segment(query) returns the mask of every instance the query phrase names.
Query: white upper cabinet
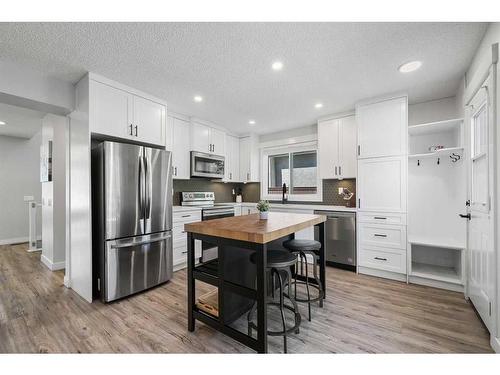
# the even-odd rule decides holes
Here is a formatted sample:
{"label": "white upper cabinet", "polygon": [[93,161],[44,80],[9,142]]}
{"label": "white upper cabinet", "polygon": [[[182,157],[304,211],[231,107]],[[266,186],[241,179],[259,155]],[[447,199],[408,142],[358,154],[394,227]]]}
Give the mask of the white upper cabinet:
{"label": "white upper cabinet", "polygon": [[[133,120],[132,122],[134,129],[133,135],[142,141],[148,143],[158,143],[158,140],[165,139],[166,107],[163,105],[155,102],[138,96],[133,96]],[[165,144],[164,140],[161,144]]]}
{"label": "white upper cabinet", "polygon": [[230,135],[226,135],[226,143],[225,147],[226,151],[225,156],[225,181],[232,182],[239,182],[239,170],[240,166],[239,157],[239,138]]}
{"label": "white upper cabinet", "polygon": [[102,83],[94,81],[90,81],[90,94],[91,104],[90,108],[91,116],[91,131],[95,133],[123,138],[132,136],[133,126],[131,122],[132,118],[132,95],[126,91],[120,90]]}
{"label": "white upper cabinet", "polygon": [[356,148],[356,123],[354,115],[341,118],[318,122],[318,146],[320,174],[320,179],[356,178],[356,167],[357,163]]}
{"label": "white upper cabinet", "polygon": [[407,210],[406,197],[407,186],[406,171],[407,161],[405,156],[392,157],[361,159],[358,162],[358,175],[357,184],[358,208],[363,211],[399,212],[403,213]]}
{"label": "white upper cabinet", "polygon": [[259,150],[258,139],[256,135],[249,136],[240,138],[239,147],[240,145],[239,155],[240,153],[240,171],[239,175],[240,181],[245,182],[259,182],[259,169],[260,157]]}
{"label": "white upper cabinet", "polygon": [[92,133],[106,135],[118,138],[127,139],[152,144],[165,146],[166,136],[166,105],[135,94],[122,88],[117,88],[109,84],[93,80],[90,80],[90,106],[89,110],[90,114],[90,128]]}
{"label": "white upper cabinet", "polygon": [[199,122],[193,121],[191,124],[191,150],[201,152],[225,156],[225,141],[226,133],[220,130]]}
{"label": "white upper cabinet", "polygon": [[174,117],[169,117],[171,122],[173,143],[172,146],[172,177],[175,179],[190,179],[190,123],[188,121]]}
{"label": "white upper cabinet", "polygon": [[385,100],[370,104],[357,105],[356,110],[357,133],[358,147],[358,158],[364,158],[405,155],[407,152],[407,97],[400,97],[393,99]]}

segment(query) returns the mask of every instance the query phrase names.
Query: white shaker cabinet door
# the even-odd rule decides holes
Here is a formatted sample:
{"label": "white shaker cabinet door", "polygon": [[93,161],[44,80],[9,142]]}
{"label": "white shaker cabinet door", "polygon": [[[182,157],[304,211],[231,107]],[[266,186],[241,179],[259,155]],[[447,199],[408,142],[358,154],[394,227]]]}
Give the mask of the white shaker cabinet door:
{"label": "white shaker cabinet door", "polygon": [[358,187],[358,207],[360,211],[406,212],[406,174],[407,158],[403,156],[399,157],[391,157],[367,159],[362,159],[358,160],[358,177],[357,181]]}
{"label": "white shaker cabinet door", "polygon": [[91,132],[121,138],[133,138],[132,100],[133,96],[128,92],[94,81],[90,81],[90,88],[91,106],[90,110],[91,116]]}
{"label": "white shaker cabinet door", "polygon": [[210,134],[211,146],[212,150],[211,153],[222,156],[226,155],[225,154],[226,133],[220,130],[213,128],[210,129]]}
{"label": "white shaker cabinet door", "polygon": [[191,150],[206,153],[211,153],[210,132],[210,127],[200,123],[192,122],[191,125]]}
{"label": "white shaker cabinet door", "polygon": [[356,115],[358,142],[358,158],[364,158],[403,155],[407,153],[407,97],[401,97],[371,104],[361,105],[356,108]]}
{"label": "white shaker cabinet door", "polygon": [[356,133],[357,128],[356,123],[355,116],[348,116],[339,120],[338,132],[339,134],[338,150],[339,168],[339,174],[341,178],[357,178],[357,153],[356,148],[357,144]]}
{"label": "white shaker cabinet door", "polygon": [[133,96],[133,134],[136,138],[138,140],[142,142],[161,145],[165,145],[166,119],[166,106],[138,96]]}
{"label": "white shaker cabinet door", "polygon": [[339,178],[339,125],[340,119],[333,119],[331,120],[323,121],[318,123],[318,149],[319,157],[320,179],[332,179]]}
{"label": "white shaker cabinet door", "polygon": [[190,179],[190,126],[189,122],[177,118],[173,118],[173,147],[172,156],[173,178],[176,179]]}

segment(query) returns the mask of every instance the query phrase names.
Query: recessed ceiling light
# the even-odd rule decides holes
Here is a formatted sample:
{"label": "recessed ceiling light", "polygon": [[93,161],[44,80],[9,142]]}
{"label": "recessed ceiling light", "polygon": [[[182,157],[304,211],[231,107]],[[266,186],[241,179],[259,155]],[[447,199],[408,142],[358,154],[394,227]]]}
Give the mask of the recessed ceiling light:
{"label": "recessed ceiling light", "polygon": [[283,66],[283,63],[280,61],[275,61],[272,65],[272,69],[276,71],[282,70]]}
{"label": "recessed ceiling light", "polygon": [[0,125],[6,125],[6,122],[2,121],[0,121]]}
{"label": "recessed ceiling light", "polygon": [[249,123],[251,125],[255,125],[256,124],[255,120],[249,120],[248,124]]}
{"label": "recessed ceiling light", "polygon": [[195,97],[193,98],[195,102],[199,102],[198,103],[203,101],[203,97],[202,97],[198,95],[197,96],[193,96]]}
{"label": "recessed ceiling light", "polygon": [[315,108],[319,109],[323,107],[323,104],[321,103],[316,103],[315,106]]}
{"label": "recessed ceiling light", "polygon": [[422,66],[422,62],[420,61],[414,60],[416,61],[411,61],[403,64],[397,69],[402,73],[407,73],[415,71],[421,67]]}

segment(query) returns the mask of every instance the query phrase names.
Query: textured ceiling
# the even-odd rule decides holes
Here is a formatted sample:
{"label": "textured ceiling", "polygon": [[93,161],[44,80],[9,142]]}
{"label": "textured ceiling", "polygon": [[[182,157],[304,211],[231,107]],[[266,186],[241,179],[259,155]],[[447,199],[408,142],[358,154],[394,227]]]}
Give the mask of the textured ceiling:
{"label": "textured ceiling", "polygon": [[6,122],[6,125],[0,125],[0,136],[9,136],[29,139],[41,129],[42,123],[42,119],[46,113],[0,103],[0,121]]}
{"label": "textured ceiling", "polygon": [[[314,123],[318,117],[351,109],[357,100],[397,91],[408,91],[412,103],[455,95],[461,79],[488,25],[477,23],[70,23],[5,23],[0,25],[0,58],[30,66],[42,73],[75,83],[89,70],[167,100],[171,110],[217,123],[239,133],[251,131],[267,133]],[[405,75],[396,71],[399,64],[414,59],[424,61],[420,71]],[[275,73],[270,66],[276,59],[284,62],[283,70]],[[192,97],[197,94],[204,97],[203,103],[194,103]],[[320,100],[325,106],[318,111],[313,105]],[[253,128],[248,126],[249,118],[258,122]]]}

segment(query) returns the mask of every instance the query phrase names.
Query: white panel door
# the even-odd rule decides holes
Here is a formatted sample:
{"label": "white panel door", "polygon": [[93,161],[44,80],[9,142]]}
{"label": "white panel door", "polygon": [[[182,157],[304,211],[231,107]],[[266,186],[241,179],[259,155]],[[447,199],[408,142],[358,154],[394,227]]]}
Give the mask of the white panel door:
{"label": "white panel door", "polygon": [[210,127],[195,122],[191,122],[191,150],[200,152],[209,153],[211,152],[210,133]]}
{"label": "white panel door", "polygon": [[392,157],[368,159],[358,159],[358,206],[361,211],[406,212],[406,173],[407,157]]}
{"label": "white panel door", "polygon": [[90,81],[91,89],[91,111],[92,120],[90,124],[91,127],[90,132],[122,138],[131,138],[133,134],[132,103],[132,95],[125,91],[94,81]]}
{"label": "white panel door", "polygon": [[[343,178],[356,178],[357,174],[357,149],[356,151],[357,140],[356,129],[357,129],[355,116],[348,116],[339,120],[339,160],[339,175]],[[332,146],[334,146],[333,142]]]}
{"label": "white panel door", "polygon": [[[468,229],[468,250],[469,256],[468,293],[471,300],[486,326],[493,334],[495,322],[492,318],[492,306],[495,300],[495,258],[493,220],[494,214],[490,196],[493,191],[493,164],[489,157],[493,149],[492,138],[494,121],[488,98],[488,91],[484,87],[476,94],[471,103],[469,129],[471,150],[468,164],[470,189],[469,187],[470,205],[468,211],[470,218]],[[490,87],[490,79],[486,79],[484,86]]]}
{"label": "white panel door", "polygon": [[[320,175],[320,179],[334,179],[339,177],[339,127],[340,119],[333,119],[331,120],[325,121],[318,123],[318,151]],[[354,144],[354,152],[356,147]]]}
{"label": "white panel door", "polygon": [[160,145],[165,145],[166,109],[164,105],[155,102],[138,96],[133,96],[133,135],[138,140],[142,142]]}
{"label": "white panel door", "polygon": [[173,118],[173,147],[172,156],[173,178],[176,179],[190,179],[190,126],[189,122],[177,118]]}
{"label": "white panel door", "polygon": [[356,115],[358,142],[358,158],[393,156],[406,154],[407,146],[407,101],[406,97],[382,101],[374,104],[361,105],[356,108]]}
{"label": "white panel door", "polygon": [[222,156],[226,155],[225,154],[225,143],[226,133],[220,130],[211,127],[210,132],[210,142],[212,147],[210,148],[212,149],[211,153]]}
{"label": "white panel door", "polygon": [[239,152],[240,156],[240,171],[239,176],[241,181],[245,182],[250,180],[250,153],[251,149],[250,144],[250,137],[240,138],[239,146],[240,148]]}

